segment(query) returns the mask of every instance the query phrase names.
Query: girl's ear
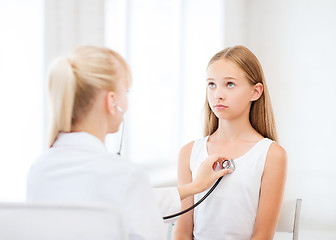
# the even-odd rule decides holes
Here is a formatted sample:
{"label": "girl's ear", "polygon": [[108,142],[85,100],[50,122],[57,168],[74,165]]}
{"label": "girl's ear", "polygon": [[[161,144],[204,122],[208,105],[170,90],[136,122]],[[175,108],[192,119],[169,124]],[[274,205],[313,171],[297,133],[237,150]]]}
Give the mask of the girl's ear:
{"label": "girl's ear", "polygon": [[256,84],[255,84],[253,88],[251,101],[255,101],[259,99],[263,92],[263,87],[262,83],[258,83]]}

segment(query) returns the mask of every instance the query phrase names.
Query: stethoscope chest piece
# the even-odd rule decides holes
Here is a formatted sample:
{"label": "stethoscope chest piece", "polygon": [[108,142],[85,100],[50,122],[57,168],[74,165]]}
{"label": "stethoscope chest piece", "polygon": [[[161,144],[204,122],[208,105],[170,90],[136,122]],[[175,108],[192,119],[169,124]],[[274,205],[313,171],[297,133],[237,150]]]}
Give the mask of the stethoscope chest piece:
{"label": "stethoscope chest piece", "polygon": [[223,169],[231,169],[233,172],[235,169],[235,165],[234,160],[230,159],[227,159],[223,161],[222,165]]}

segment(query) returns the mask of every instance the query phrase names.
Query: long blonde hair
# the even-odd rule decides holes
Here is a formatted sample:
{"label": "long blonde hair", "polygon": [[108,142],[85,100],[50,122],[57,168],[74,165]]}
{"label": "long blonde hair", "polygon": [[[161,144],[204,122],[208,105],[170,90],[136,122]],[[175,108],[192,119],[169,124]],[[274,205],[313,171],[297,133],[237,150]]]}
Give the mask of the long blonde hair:
{"label": "long blonde hair", "polygon": [[50,68],[48,75],[48,88],[50,104],[50,124],[48,134],[48,147],[52,147],[57,137],[60,132],[70,132],[73,125],[77,122],[82,119],[91,107],[94,99],[98,90],[103,90],[116,91],[119,81],[127,81],[127,85],[131,82],[130,72],[126,62],[118,53],[110,49],[91,46],[81,46],[73,50],[69,56],[59,58],[54,61]]}
{"label": "long blonde hair", "polygon": [[[247,48],[243,46],[233,46],[225,49],[219,52],[212,57],[208,64],[208,68],[213,62],[220,60],[229,60],[241,69],[252,85],[259,83],[263,84],[263,92],[260,98],[252,103],[250,108],[249,119],[252,126],[255,130],[263,136],[273,140],[277,142],[277,136],[273,112],[270,98],[266,84],[262,68],[256,56]],[[205,113],[204,136],[212,135],[218,128],[218,119],[212,111],[208,102],[208,96],[206,96],[205,107]]]}

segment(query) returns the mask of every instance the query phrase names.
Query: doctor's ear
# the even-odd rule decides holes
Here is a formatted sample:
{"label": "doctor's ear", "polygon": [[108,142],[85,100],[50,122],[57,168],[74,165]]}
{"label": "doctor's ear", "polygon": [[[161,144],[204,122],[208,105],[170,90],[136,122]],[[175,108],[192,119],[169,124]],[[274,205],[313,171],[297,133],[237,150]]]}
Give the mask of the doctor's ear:
{"label": "doctor's ear", "polygon": [[255,101],[259,99],[263,92],[263,87],[262,83],[258,83],[254,85],[252,92],[252,96],[251,101]]}
{"label": "doctor's ear", "polygon": [[116,104],[114,103],[115,101],[115,93],[111,91],[108,91],[106,95],[106,106],[107,110],[109,113],[113,113],[115,112],[115,108]]}

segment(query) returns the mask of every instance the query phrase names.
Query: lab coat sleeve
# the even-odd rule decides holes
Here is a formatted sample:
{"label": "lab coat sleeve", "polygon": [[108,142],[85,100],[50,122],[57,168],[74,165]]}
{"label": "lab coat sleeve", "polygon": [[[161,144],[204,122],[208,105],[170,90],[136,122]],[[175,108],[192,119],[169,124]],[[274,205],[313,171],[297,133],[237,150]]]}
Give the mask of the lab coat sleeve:
{"label": "lab coat sleeve", "polygon": [[131,173],[130,178],[126,181],[124,181],[124,188],[125,192],[123,201],[123,205],[127,207],[127,218],[131,232],[130,239],[137,239],[136,236],[141,236],[144,240],[148,240],[165,239],[164,227],[163,220],[161,216],[159,206],[157,206],[153,192],[151,186],[149,178],[141,171],[135,171]]}
{"label": "lab coat sleeve", "polygon": [[[166,188],[153,188],[154,196],[157,202],[161,212],[162,216],[162,217],[170,215],[177,213],[181,211],[181,205],[180,196],[177,187],[168,187]],[[174,222],[176,221],[178,217],[174,218],[165,220],[165,223],[169,223]]]}

